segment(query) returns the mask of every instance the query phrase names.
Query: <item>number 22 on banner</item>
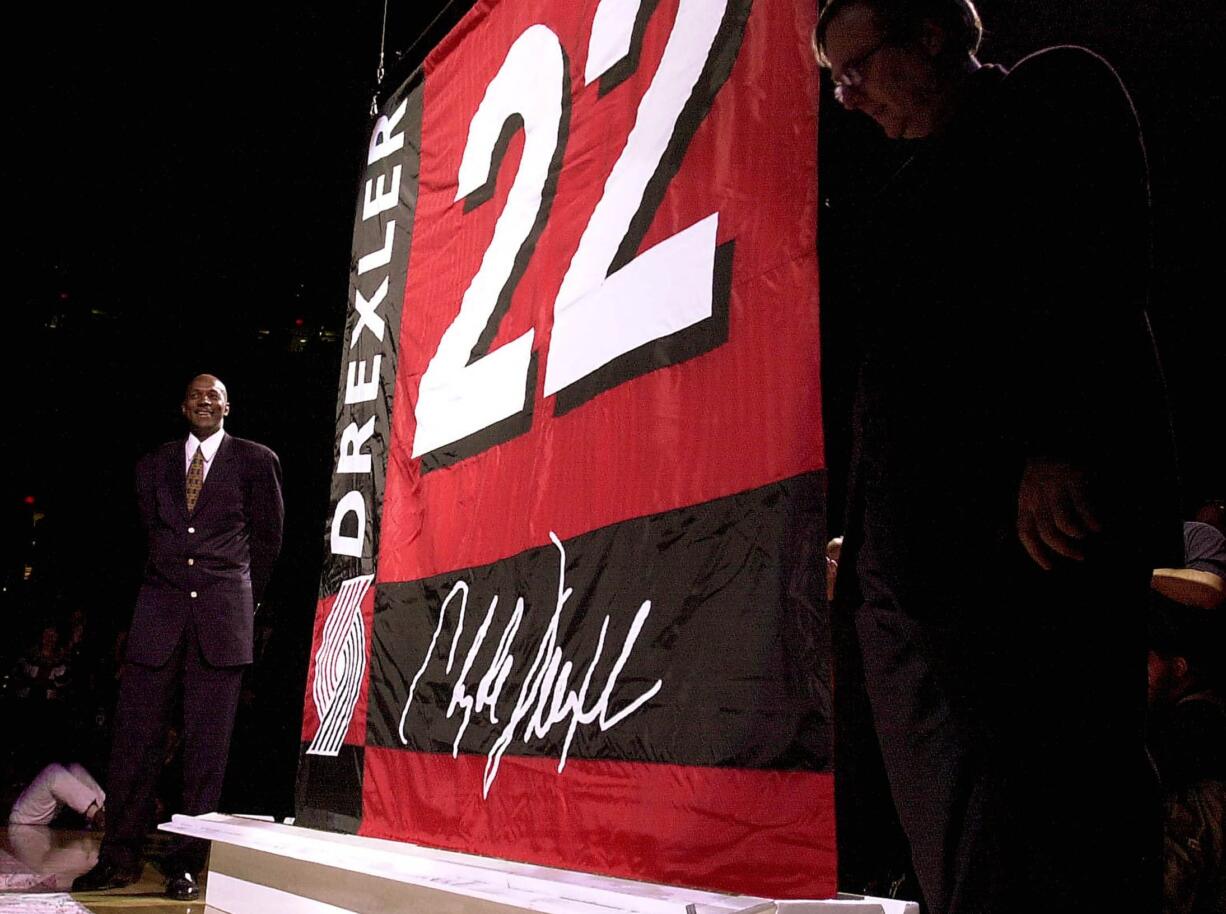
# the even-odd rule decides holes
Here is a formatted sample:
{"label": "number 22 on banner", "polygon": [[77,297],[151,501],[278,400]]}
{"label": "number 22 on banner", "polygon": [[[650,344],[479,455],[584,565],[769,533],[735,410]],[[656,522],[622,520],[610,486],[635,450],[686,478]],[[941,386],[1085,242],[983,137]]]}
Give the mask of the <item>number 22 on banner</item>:
{"label": "number 22 on banner", "polygon": [[[553,305],[553,328],[544,377],[544,396],[562,394],[622,356],[711,318],[718,211],[635,256],[685,150],[728,75],[739,50],[751,0],[681,0],[656,74],[640,101],[634,125],[588,221]],[[436,457],[435,466],[475,453],[524,430],[535,387],[533,329],[490,352],[490,347],[549,216],[569,130],[570,98],[566,56],[554,31],[538,23],[517,37],[473,116],[459,170],[456,199],[469,211],[491,198],[498,167],[513,132],[524,129],[524,144],[520,164],[480,265],[420,381],[412,456]],[[585,70],[585,85],[599,80],[602,95],[635,70],[639,44],[657,0],[602,0],[594,15]]]}

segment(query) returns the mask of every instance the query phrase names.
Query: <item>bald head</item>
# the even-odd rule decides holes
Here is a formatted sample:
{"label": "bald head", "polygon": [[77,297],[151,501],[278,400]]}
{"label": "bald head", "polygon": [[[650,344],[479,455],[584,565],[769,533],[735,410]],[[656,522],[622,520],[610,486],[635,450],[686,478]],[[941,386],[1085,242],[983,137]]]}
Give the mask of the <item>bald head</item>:
{"label": "bald head", "polygon": [[211,374],[202,374],[197,376],[188,384],[181,410],[188,422],[192,432],[198,439],[203,440],[215,433],[223,427],[224,419],[230,409],[226,387],[222,381]]}

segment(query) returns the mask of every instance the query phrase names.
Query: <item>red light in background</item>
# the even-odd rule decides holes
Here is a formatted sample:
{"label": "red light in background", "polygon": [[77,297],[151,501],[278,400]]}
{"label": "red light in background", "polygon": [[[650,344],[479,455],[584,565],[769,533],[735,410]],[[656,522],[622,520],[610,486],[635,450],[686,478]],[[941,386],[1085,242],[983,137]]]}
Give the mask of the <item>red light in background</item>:
{"label": "red light in background", "polygon": [[33,506],[36,502],[35,496],[31,495],[26,495],[23,500],[24,504]]}
{"label": "red light in background", "polygon": [[304,319],[300,317],[294,320],[294,325],[297,327],[302,327],[305,323]]}

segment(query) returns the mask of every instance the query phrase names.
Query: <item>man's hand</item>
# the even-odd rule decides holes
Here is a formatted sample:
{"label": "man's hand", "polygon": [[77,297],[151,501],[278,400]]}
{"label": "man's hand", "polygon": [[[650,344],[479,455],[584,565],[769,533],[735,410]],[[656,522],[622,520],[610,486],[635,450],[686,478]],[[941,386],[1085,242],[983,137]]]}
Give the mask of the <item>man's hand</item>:
{"label": "man's hand", "polygon": [[1101,525],[1089,502],[1087,481],[1083,470],[1068,463],[1046,459],[1035,459],[1027,462],[1019,488],[1017,526],[1019,539],[1031,558],[1044,570],[1051,570],[1059,557],[1077,561],[1084,560],[1083,540],[1092,533],[1101,531]]}

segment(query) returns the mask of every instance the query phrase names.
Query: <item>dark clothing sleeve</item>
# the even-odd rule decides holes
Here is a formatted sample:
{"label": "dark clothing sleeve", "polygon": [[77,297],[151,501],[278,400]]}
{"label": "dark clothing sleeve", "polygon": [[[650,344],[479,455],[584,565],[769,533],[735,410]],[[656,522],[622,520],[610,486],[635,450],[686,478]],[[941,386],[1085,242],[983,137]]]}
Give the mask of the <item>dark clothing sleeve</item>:
{"label": "dark clothing sleeve", "polygon": [[1146,160],[1131,100],[1108,63],[1081,48],[1053,48],[1028,57],[1009,72],[988,65],[971,75],[965,107],[943,133],[917,142],[914,153],[863,212],[868,240],[883,267],[868,285],[864,320],[865,356],[860,375],[857,410],[865,419],[857,439],[857,486],[880,480],[892,526],[941,522],[940,534],[910,545],[917,574],[952,546],[976,548],[971,537],[1013,543],[1019,483],[1028,459],[1066,460],[1085,472],[1094,506],[1115,551],[1144,552],[1143,565],[1167,568],[1182,557],[1173,438],[1157,356],[1147,318],[1150,240]]}
{"label": "dark clothing sleeve", "polygon": [[[1100,58],[1080,48],[1054,48],[1023,60],[1008,74],[1002,144],[1007,173],[1014,176],[1005,211],[1017,216],[1005,239],[1026,267],[1010,280],[1003,298],[1017,332],[1009,359],[1022,382],[1011,386],[1020,447],[1026,456],[1066,460],[1090,471],[1100,518],[1123,536],[1151,538],[1146,553],[1155,560],[1178,549],[1177,520],[1162,508],[1175,491],[1173,438],[1160,368],[1147,316],[1150,276],[1150,226],[1147,166],[1140,130],[1129,96],[1114,71]],[[1167,518],[1157,530],[1155,518]]]}
{"label": "dark clothing sleeve", "polygon": [[1017,358],[1029,381],[1018,389],[1019,432],[1029,456],[1066,458],[1083,463],[1099,449],[1105,424],[1117,435],[1124,407],[1119,401],[1119,373],[1139,367],[1131,349],[1148,335],[1143,323],[1148,277],[1148,201],[1144,151],[1130,102],[1113,71],[1103,61],[1081,50],[1059,47],[1022,61],[1005,81],[1009,102],[1001,147],[1014,177],[1008,210],[1016,219],[1007,237],[1024,265],[1006,293],[1020,316]]}
{"label": "dark clothing sleeve", "polygon": [[281,548],[284,522],[284,509],[282,493],[282,474],[279,460],[275,453],[267,451],[267,461],[263,462],[249,480],[246,502],[249,528],[251,532],[250,547],[252,592],[256,605],[261,601],[272,573],[273,567]]}

